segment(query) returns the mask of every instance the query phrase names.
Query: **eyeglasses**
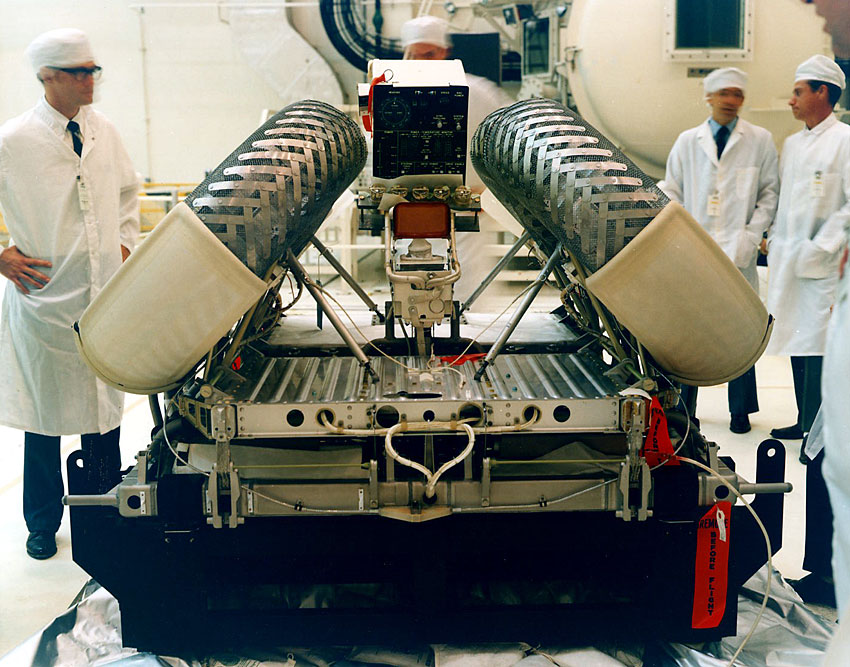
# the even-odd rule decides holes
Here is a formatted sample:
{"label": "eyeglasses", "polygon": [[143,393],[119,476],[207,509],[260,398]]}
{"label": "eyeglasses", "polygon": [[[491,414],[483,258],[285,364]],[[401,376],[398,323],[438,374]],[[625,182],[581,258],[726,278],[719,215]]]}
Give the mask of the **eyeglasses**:
{"label": "eyeglasses", "polygon": [[95,66],[93,67],[71,67],[67,68],[63,67],[50,67],[52,69],[68,73],[75,77],[77,81],[82,81],[89,77],[94,78],[92,79],[97,80],[101,77],[102,70],[102,66]]}

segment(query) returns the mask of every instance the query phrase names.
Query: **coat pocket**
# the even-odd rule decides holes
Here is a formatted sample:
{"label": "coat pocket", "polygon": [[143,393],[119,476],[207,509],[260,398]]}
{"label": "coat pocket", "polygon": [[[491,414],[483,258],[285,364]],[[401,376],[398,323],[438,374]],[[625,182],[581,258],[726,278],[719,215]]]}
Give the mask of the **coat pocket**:
{"label": "coat pocket", "polygon": [[839,252],[827,252],[811,240],[803,240],[798,249],[794,267],[796,275],[801,278],[812,279],[824,279],[838,275]]}
{"label": "coat pocket", "polygon": [[747,268],[751,263],[755,257],[759,245],[761,241],[761,236],[745,228],[739,232],[733,260],[736,266],[741,269]]}

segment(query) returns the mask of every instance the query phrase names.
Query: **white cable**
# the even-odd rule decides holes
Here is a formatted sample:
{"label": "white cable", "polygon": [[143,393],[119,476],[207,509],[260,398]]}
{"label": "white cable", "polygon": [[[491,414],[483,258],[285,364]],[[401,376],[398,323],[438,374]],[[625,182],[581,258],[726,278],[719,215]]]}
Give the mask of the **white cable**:
{"label": "white cable", "polygon": [[[320,411],[319,420],[322,426],[332,433],[339,435],[364,436],[378,436],[387,434],[389,428],[361,429],[354,429],[335,425],[327,420],[327,411]],[[451,431],[457,431],[456,425],[472,422],[476,418],[470,418],[456,421],[410,422],[400,422],[406,424],[408,432],[419,431],[428,432],[436,430],[441,427]],[[533,417],[524,422],[510,426],[498,427],[487,426],[479,427],[473,427],[474,432],[480,434],[492,434],[521,431],[535,424],[540,419],[540,410],[535,408]]]}
{"label": "white cable", "polygon": [[425,487],[425,496],[429,498],[434,496],[436,484],[442,474],[468,457],[472,452],[475,441],[475,437],[473,429],[464,422],[459,425],[466,431],[469,441],[467,446],[458,456],[442,465],[431,477]]}
{"label": "white cable", "polygon": [[[361,335],[365,342],[390,361],[408,370],[421,372],[421,369],[412,368],[406,365],[394,358],[384,352],[368,339],[368,337],[357,325],[353,318],[348,312],[332,294],[323,287],[315,283],[310,277],[305,275],[303,278],[333,301],[348,319],[351,323],[354,329]],[[432,370],[441,370],[446,367],[450,367],[458,360],[477,342],[481,335],[497,322],[510,308],[515,302],[531,289],[534,284],[530,284],[516,295],[512,301],[506,306],[504,310],[473,338],[465,349],[453,360],[446,365],[435,368]]]}
{"label": "white cable", "polygon": [[[240,488],[268,501],[273,503],[278,504],[298,512],[313,513],[338,514],[351,514],[355,513],[353,510],[337,509],[314,508],[305,506],[300,503],[292,503],[266,495],[252,488],[245,485],[240,485]],[[370,512],[368,509],[364,512]],[[362,511],[356,513],[364,513]]]}
{"label": "white cable", "polygon": [[392,446],[392,436],[401,429],[407,430],[407,423],[400,423],[388,428],[385,438],[385,448],[389,456],[399,463],[418,471],[426,477],[425,498],[433,498],[437,482],[440,476],[447,470],[461,462],[472,452],[475,441],[474,430],[466,423],[459,423],[458,426],[467,433],[468,443],[466,447],[458,456],[442,465],[436,472],[432,472],[425,466],[400,455]]}
{"label": "white cable", "polygon": [[401,464],[414,469],[421,473],[429,480],[432,473],[430,469],[419,463],[403,457],[396,452],[392,445],[392,436],[399,430],[407,425],[403,422],[394,425],[387,430],[385,437],[385,448],[390,457]]}
{"label": "white cable", "polygon": [[163,422],[162,430],[165,442],[169,449],[176,459],[192,470],[208,477],[210,477],[211,473],[200,469],[189,463],[188,460],[183,459],[169,441],[167,433],[167,421]]}
{"label": "white cable", "polygon": [[744,505],[750,513],[761,530],[765,540],[767,559],[768,573],[766,579],[766,587],[762,604],[750,629],[728,663],[728,667],[733,667],[736,660],[749,640],[750,640],[762,618],[768,602],[771,588],[771,576],[773,571],[772,554],[769,535],[764,525],[749,503],[744,499],[742,494],[729,482],[715,471],[700,462],[684,457],[679,457],[678,460],[695,466],[709,473],[725,485]]}
{"label": "white cable", "polygon": [[[261,498],[297,511],[316,513],[351,513],[347,510],[313,508],[304,506],[300,504],[290,503],[264,494],[246,485],[240,484],[240,488],[245,491],[250,492]],[[179,454],[169,440],[164,425],[163,432],[165,442],[169,449],[176,459],[189,468],[203,475],[209,479],[212,475],[211,472],[200,469],[190,463]]]}
{"label": "white cable", "polygon": [[490,505],[486,507],[466,508],[453,508],[453,512],[460,513],[482,513],[499,510],[533,509],[560,503],[584,494],[591,491],[601,488],[618,481],[619,476],[578,491],[551,500],[547,499],[542,502],[523,504]]}

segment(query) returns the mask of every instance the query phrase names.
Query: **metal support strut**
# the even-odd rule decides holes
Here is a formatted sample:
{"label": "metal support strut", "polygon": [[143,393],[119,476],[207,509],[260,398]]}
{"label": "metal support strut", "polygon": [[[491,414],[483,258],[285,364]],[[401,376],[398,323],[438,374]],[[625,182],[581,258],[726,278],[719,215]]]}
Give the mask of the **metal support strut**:
{"label": "metal support strut", "polygon": [[509,337],[513,332],[543,286],[557,263],[561,258],[562,245],[559,244],[533,283],[518,307],[512,315],[497,339],[484,359],[481,366],[476,372],[474,377],[475,381],[480,381],[489,365],[495,360]]}
{"label": "metal support strut", "polygon": [[523,246],[527,243],[530,238],[530,234],[527,230],[511,247],[493,269],[488,274],[481,283],[461,306],[458,313],[459,316],[470,307],[491,283]]}
{"label": "metal support strut", "polygon": [[293,253],[289,249],[287,260],[298,280],[302,281],[306,288],[342,338],[346,345],[365,370],[373,379],[377,379],[377,375],[371,367],[369,358],[358,345],[337,314],[331,307],[321,291],[309,277],[303,267]]}
{"label": "metal support strut", "polygon": [[355,292],[367,307],[371,311],[377,315],[379,322],[384,323],[384,314],[380,312],[377,305],[372,301],[368,295],[332,253],[316,236],[311,236],[311,243],[328,262],[340,276]]}

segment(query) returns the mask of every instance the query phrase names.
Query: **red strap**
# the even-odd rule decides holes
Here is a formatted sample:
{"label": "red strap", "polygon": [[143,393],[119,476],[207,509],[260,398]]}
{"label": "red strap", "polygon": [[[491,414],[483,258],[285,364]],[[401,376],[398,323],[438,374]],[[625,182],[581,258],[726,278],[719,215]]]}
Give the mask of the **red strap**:
{"label": "red strap", "polygon": [[719,501],[701,518],[697,531],[697,540],[692,621],[692,628],[716,628],[722,621],[725,611],[728,582],[728,573],[730,526],[732,505],[730,501]]}
{"label": "red strap", "polygon": [[487,355],[484,353],[470,353],[459,356],[444,356],[439,359],[443,362],[449,365],[449,366],[462,365],[468,361],[476,361],[484,358]]}
{"label": "red strap", "polygon": [[666,417],[657,397],[652,397],[650,405],[650,414],[649,425],[642,453],[650,467],[655,467],[661,464],[668,465],[680,465],[678,459],[674,454],[674,450],[669,435]]}
{"label": "red strap", "polygon": [[375,85],[386,81],[386,73],[383,73],[372,80],[369,90],[368,97],[367,114],[362,117],[364,128],[371,133],[372,131],[372,120],[373,98],[373,93]]}

